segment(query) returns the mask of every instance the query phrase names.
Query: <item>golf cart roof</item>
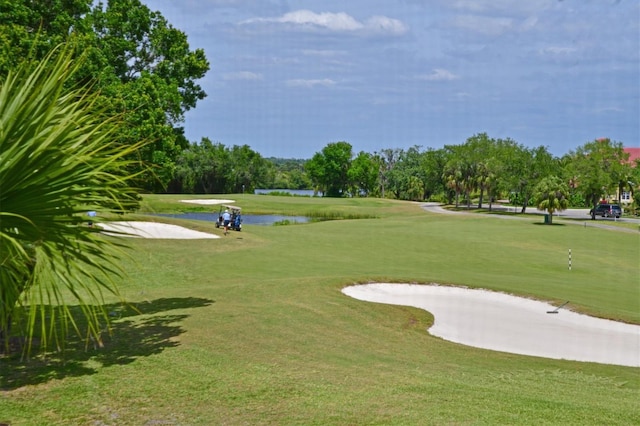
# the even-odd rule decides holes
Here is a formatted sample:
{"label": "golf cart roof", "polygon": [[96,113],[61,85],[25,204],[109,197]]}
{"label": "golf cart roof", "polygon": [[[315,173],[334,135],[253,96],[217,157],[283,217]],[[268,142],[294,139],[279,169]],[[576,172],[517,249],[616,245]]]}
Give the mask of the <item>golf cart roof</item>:
{"label": "golf cart roof", "polygon": [[236,210],[240,211],[241,209],[240,207],[231,205],[222,205],[222,207],[227,209]]}

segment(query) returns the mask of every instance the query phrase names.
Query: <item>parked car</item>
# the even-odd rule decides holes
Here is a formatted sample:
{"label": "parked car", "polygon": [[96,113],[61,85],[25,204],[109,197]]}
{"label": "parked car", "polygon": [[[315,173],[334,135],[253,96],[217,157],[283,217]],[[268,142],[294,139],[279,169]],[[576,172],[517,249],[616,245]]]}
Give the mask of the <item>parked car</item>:
{"label": "parked car", "polygon": [[622,210],[620,206],[615,204],[598,204],[595,208],[591,209],[589,213],[594,221],[596,216],[600,216],[604,218],[611,217],[620,218],[622,214]]}

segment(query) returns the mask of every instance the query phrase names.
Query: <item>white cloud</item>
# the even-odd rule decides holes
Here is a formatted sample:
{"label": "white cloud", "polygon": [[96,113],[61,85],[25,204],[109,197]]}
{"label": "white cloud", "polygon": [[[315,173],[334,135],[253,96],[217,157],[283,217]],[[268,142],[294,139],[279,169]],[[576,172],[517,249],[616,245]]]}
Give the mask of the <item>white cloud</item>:
{"label": "white cloud", "polygon": [[287,24],[292,26],[297,29],[323,30],[333,32],[382,34],[401,35],[407,32],[408,28],[399,20],[383,16],[372,16],[363,23],[344,12],[335,13],[329,12],[324,12],[318,13],[308,10],[297,10],[275,18],[255,18],[244,21],[240,24],[274,23]]}
{"label": "white cloud", "polygon": [[286,81],[286,84],[291,87],[315,88],[316,86],[329,87],[333,86],[337,83],[333,80],[329,79],[294,79]]}
{"label": "white cloud", "polygon": [[369,30],[375,32],[397,35],[401,35],[407,32],[408,30],[407,26],[403,24],[400,20],[395,19],[384,16],[374,16],[368,19],[367,19],[365,27]]}
{"label": "white cloud", "polygon": [[432,73],[416,77],[421,80],[434,81],[449,81],[454,80],[460,78],[454,74],[447,70],[438,68],[434,69]]}
{"label": "white cloud", "polygon": [[[323,28],[333,31],[355,31],[360,30],[365,26],[349,15],[343,12],[339,13],[328,13],[330,12],[317,13],[307,10],[300,10],[287,13],[281,17],[272,20],[280,23],[288,23],[301,26],[311,26]],[[270,19],[264,19],[267,21]]]}
{"label": "white cloud", "polygon": [[227,73],[223,75],[223,80],[240,80],[256,81],[264,79],[262,75],[257,73],[246,71],[239,71],[237,72]]}

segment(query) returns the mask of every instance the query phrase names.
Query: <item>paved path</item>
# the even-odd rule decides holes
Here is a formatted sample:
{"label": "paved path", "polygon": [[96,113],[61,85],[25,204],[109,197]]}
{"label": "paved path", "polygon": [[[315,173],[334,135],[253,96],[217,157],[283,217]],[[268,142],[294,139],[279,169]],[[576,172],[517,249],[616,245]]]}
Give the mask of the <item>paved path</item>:
{"label": "paved path", "polygon": [[[589,209],[568,209],[558,214],[554,214],[554,221],[558,218],[563,219],[584,219],[584,221],[572,220],[562,220],[562,224],[580,225],[586,227],[594,227],[616,231],[639,234],[640,228],[640,219],[630,218],[617,219],[619,221],[627,223],[634,223],[638,224],[638,229],[627,228],[608,224],[608,222],[612,222],[616,219],[601,219],[592,220],[588,214]],[[468,212],[461,210],[452,210],[443,208],[441,203],[433,202],[427,202],[422,204],[422,208],[427,211],[434,213],[460,215],[483,215],[501,219],[512,220],[530,220],[532,216],[519,214],[521,208],[515,208],[510,206],[494,205],[492,210],[503,212],[513,212],[513,214],[494,214],[486,213]],[[527,208],[527,214],[533,214],[542,216],[547,213],[536,209]]]}

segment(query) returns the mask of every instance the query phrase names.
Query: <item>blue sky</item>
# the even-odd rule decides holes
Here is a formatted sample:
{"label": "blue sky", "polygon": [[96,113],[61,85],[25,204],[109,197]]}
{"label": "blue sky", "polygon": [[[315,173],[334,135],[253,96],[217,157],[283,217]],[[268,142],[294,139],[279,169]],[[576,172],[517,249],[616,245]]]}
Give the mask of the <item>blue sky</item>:
{"label": "blue sky", "polygon": [[142,0],[150,9],[160,11],[174,27],[186,32],[191,48],[204,48],[212,68],[200,83],[209,96],[186,115],[185,129],[188,139],[194,142],[206,137],[229,146],[246,144],[265,157],[308,158],[331,142],[348,141],[355,152],[417,146],[439,148],[447,144],[460,144],[481,131],[495,138],[510,138],[528,147],[543,145],[558,156],[599,137],[608,137],[627,146],[640,146],[640,2],[636,0],[183,0]]}

